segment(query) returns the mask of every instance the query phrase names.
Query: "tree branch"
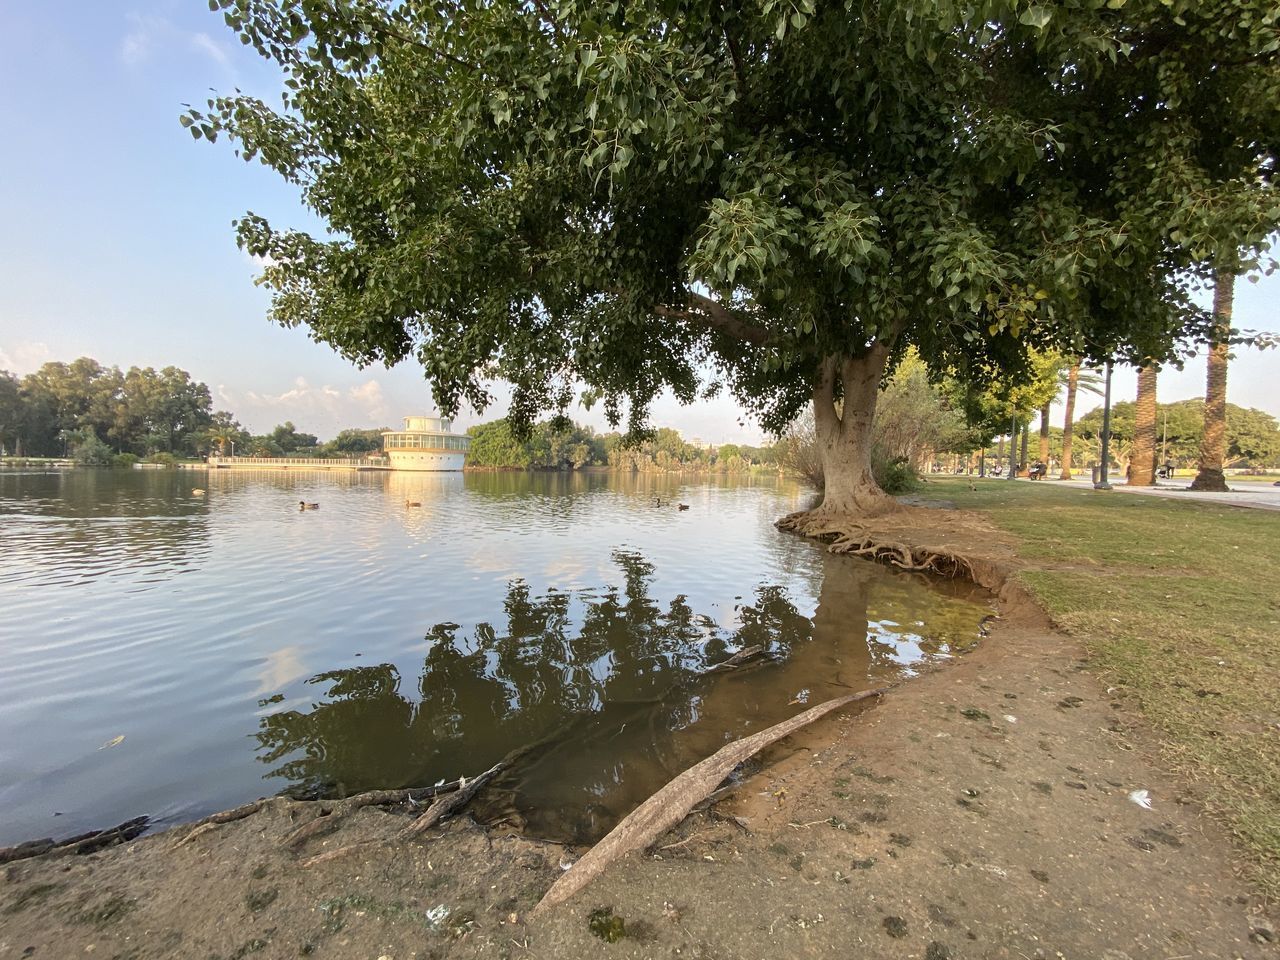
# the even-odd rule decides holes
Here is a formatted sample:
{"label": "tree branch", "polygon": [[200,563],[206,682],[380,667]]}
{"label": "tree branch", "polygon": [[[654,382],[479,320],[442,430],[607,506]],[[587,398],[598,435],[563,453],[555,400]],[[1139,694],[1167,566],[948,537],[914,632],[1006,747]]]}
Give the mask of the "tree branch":
{"label": "tree branch", "polygon": [[735,339],[760,346],[766,345],[770,339],[769,331],[744,321],[716,300],[690,291],[685,291],[690,301],[686,308],[675,308],[661,304],[653,306],[654,313],[667,318],[687,320],[700,323]]}
{"label": "tree branch", "polygon": [[543,17],[552,28],[558,39],[562,42],[565,40],[565,34],[560,25],[551,13],[543,0],[534,0],[535,5],[541,13]]}
{"label": "tree branch", "polygon": [[730,29],[725,14],[723,2],[718,4],[720,10],[722,22],[722,29],[733,63],[735,74],[737,78],[740,93],[745,97],[747,90],[745,75],[739,47],[736,38]]}

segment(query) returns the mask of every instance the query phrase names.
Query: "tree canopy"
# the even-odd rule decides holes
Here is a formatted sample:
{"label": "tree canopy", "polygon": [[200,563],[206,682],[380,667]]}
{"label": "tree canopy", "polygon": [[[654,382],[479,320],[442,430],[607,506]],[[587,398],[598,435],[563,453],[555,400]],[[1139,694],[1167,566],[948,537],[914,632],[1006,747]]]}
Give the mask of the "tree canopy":
{"label": "tree canopy", "polygon": [[1068,6],[1013,0],[901,2],[650,0],[635,3],[525,0],[210,0],[240,37],[285,70],[283,108],[243,95],[216,98],[181,118],[196,138],[230,134],[243,154],[279,170],[334,233],[328,239],[278,227],[251,212],[237,223],[240,244],[263,259],[276,321],[303,326],[359,364],[419,359],[443,411],[486,406],[494,377],[514,385],[508,420],[518,427],[571,404],[577,389],[638,430],[664,387],[686,402],[723,385],[775,431],[812,400],[830,464],[855,477],[840,497],[858,499],[879,377],[911,345],[935,373],[949,367],[976,381],[1024,365],[1029,347],[1059,347],[1075,356],[1167,357],[1180,336],[1205,336],[1209,320],[1188,299],[1189,286],[1220,250],[1256,251],[1280,218],[1269,184],[1280,130],[1276,11],[1270,0],[1083,0]]}
{"label": "tree canopy", "polygon": [[126,373],[115,367],[106,367],[90,357],[81,357],[69,363],[51,361],[20,380],[6,371],[0,371],[0,446],[12,446],[27,455],[61,455],[73,445],[91,445],[100,460],[103,450],[138,454],[192,452],[212,422],[210,393],[206,385],[192,379],[186,371],[171,366],[160,369],[131,367]]}

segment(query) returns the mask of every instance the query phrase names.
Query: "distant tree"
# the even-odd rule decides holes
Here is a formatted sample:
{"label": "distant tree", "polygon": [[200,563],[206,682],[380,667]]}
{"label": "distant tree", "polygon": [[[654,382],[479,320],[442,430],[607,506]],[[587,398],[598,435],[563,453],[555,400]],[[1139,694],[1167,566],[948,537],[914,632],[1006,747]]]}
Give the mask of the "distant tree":
{"label": "distant tree", "polygon": [[0,451],[6,453],[15,452],[22,438],[26,415],[19,379],[8,371],[0,370]]}
{"label": "distant tree", "polygon": [[199,442],[208,445],[210,449],[216,447],[219,453],[224,456],[234,452],[236,446],[240,446],[243,454],[246,450],[251,437],[229,411],[215,411],[210,418],[210,423],[199,438]]}
{"label": "distant tree", "polygon": [[287,421],[283,424],[278,425],[271,431],[270,438],[275,447],[279,449],[284,455],[295,455],[313,453],[319,442],[315,435],[299,432],[291,421]]}
{"label": "distant tree", "polygon": [[324,444],[320,453],[324,456],[341,456],[356,457],[382,449],[382,434],[386,428],[374,429],[364,429],[348,428],[340,431],[334,439]]}
{"label": "distant tree", "polygon": [[517,438],[505,418],[469,428],[467,432],[471,439],[467,460],[473,466],[516,468],[524,469],[533,465],[533,457],[522,441]]}

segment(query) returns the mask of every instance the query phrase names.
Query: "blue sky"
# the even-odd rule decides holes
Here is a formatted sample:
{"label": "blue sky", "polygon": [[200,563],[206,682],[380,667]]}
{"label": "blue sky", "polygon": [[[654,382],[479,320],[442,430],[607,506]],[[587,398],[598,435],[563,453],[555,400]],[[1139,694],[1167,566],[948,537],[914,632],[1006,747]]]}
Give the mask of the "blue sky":
{"label": "blue sky", "polygon": [[[231,410],[255,433],[286,419],[326,438],[344,426],[378,427],[431,406],[429,391],[415,366],[357,369],[299,330],[284,330],[266,321],[267,294],[253,285],[254,265],[235,246],[230,222],[251,209],[278,225],[315,226],[291,189],[265,168],[240,162],[227,145],[195,142],[177,122],[184,102],[202,103],[211,88],[225,93],[236,87],[274,103],[279,89],[277,72],[238,42],[202,0],[152,0],[130,4],[49,0],[39,4],[0,4],[0,35],[6,38],[6,56],[0,63],[0,127],[6,134],[0,169],[0,367],[24,375],[49,359],[70,360],[85,354],[120,367],[177,365],[210,385],[217,406]],[[668,399],[655,405],[654,421],[714,441],[760,439],[759,432],[728,399],[685,408]],[[1230,370],[1229,399],[1280,416],[1280,352],[1241,351]],[[1236,325],[1280,332],[1279,276],[1237,285]],[[1204,362],[1202,357],[1160,377],[1161,401],[1203,395]],[[1132,398],[1137,375],[1121,367],[1115,376],[1116,397]],[[503,413],[501,402],[482,419]],[[464,413],[461,426],[480,419]]]}

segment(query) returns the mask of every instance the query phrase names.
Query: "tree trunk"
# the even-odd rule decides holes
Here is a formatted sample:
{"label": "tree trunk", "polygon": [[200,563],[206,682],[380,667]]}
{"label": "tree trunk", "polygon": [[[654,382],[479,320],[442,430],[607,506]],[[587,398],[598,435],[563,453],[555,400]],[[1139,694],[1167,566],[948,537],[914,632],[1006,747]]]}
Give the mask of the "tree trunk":
{"label": "tree trunk", "polygon": [[1047,466],[1050,453],[1050,426],[1049,422],[1050,414],[1050,403],[1045,403],[1041,409],[1041,418],[1039,438],[1038,460]]}
{"label": "tree trunk", "polygon": [[1231,327],[1234,291],[1234,273],[1220,268],[1215,275],[1214,310],[1215,320],[1214,342],[1209,351],[1205,403],[1205,416],[1201,443],[1199,470],[1189,489],[1205,491],[1228,491],[1223,471],[1226,452],[1226,385],[1229,350],[1227,341]]}
{"label": "tree trunk", "polygon": [[[816,433],[824,471],[825,482],[823,502],[810,514],[816,519],[837,516],[871,516],[896,509],[897,503],[879,487],[872,473],[870,460],[874,419],[879,389],[888,354],[887,349],[876,343],[860,357],[829,356],[823,361],[813,395]],[[838,411],[836,404],[836,382],[843,386],[843,400]]]}
{"label": "tree trunk", "polygon": [[1028,459],[1028,448],[1030,428],[1030,421],[1022,427],[1021,440],[1021,449],[1018,467],[1018,472],[1019,476],[1024,476],[1028,475],[1029,468]]}
{"label": "tree trunk", "polygon": [[1157,367],[1150,363],[1139,368],[1135,412],[1134,434],[1127,474],[1129,486],[1154,486],[1156,466],[1156,405]]}
{"label": "tree trunk", "polygon": [[1060,479],[1065,480],[1072,480],[1072,453],[1074,408],[1076,399],[1080,367],[1079,363],[1073,363],[1069,370],[1065,403],[1064,426],[1062,448],[1062,467]]}

